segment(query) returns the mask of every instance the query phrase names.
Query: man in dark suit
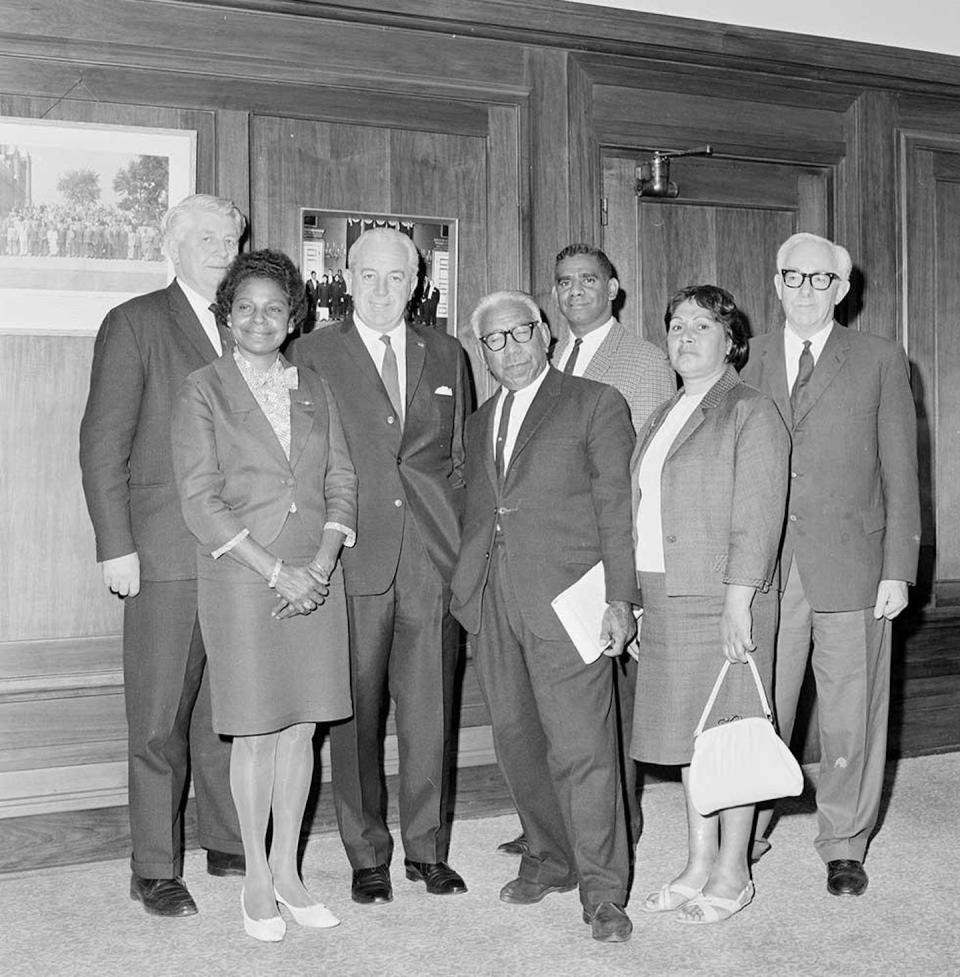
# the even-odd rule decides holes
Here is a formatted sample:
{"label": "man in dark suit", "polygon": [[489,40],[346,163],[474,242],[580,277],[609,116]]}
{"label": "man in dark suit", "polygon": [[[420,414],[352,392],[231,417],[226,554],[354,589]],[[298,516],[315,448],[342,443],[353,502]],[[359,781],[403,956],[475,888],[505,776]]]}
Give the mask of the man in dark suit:
{"label": "man in dark suit", "polygon": [[[890,675],[890,621],[906,607],[917,566],[920,527],[915,412],[904,349],[885,338],[840,327],[834,320],[834,308],[847,294],[852,261],[846,249],[820,237],[803,233],[791,236],[779,249],[774,283],[785,313],[786,327],[752,339],[744,379],[773,397],[792,433],[791,484],[782,561],[784,582],[776,656],[775,697],[781,733],[789,742],[806,663],[811,658],[817,689],[821,754],[817,796],[819,833],[814,844],[827,867],[827,890],[834,895],[861,895],[868,884],[863,864],[866,847],[877,820],[884,771]],[[757,820],[760,839],[771,817],[769,810]]]}
{"label": "man in dark suit", "polygon": [[[557,254],[554,272],[554,294],[568,331],[553,352],[552,363],[562,372],[609,384],[621,393],[629,405],[634,430],[639,431],[654,409],[676,392],[676,377],[664,350],[623,327],[613,316],[612,304],[620,289],[612,264],[604,252],[585,243],[572,243]],[[641,832],[642,818],[636,791],[637,783],[636,763],[629,755],[635,693],[636,663],[628,656],[623,656],[617,675],[617,687],[621,725],[621,754],[632,839],[635,844]],[[498,846],[504,854],[524,854],[526,840],[523,834]]]}
{"label": "man in dark suit", "polygon": [[208,850],[207,869],[213,875],[242,875],[244,866],[238,825],[229,787],[230,745],[212,732],[204,650],[197,620],[196,545],[182,518],[172,464],[170,428],[173,403],[185,376],[221,355],[222,343],[210,306],[225,270],[237,252],[246,220],[230,201],[198,193],[172,208],[164,218],[163,237],[177,277],[167,288],[127,301],[109,312],[96,338],[89,394],[80,430],[80,457],[84,492],[93,524],[105,584],[124,600],[123,662],[129,741],[129,808],[133,851],[131,893],[151,913],[168,916],[192,915],[198,910],[182,880],[182,815],[191,767],[194,779],[201,845]]}
{"label": "man in dark suit", "polygon": [[301,329],[302,334],[306,334],[312,331],[316,324],[319,293],[319,284],[316,271],[313,270],[305,284],[305,291],[307,303],[307,312],[306,319]]}
{"label": "man in dark suit", "polygon": [[331,729],[332,777],[339,828],[353,870],[352,899],[363,904],[390,902],[393,896],[389,870],[393,841],[386,825],[383,771],[377,759],[382,753],[382,725],[389,694],[394,700],[400,763],[400,818],[407,879],[424,881],[430,894],[465,893],[464,880],[445,863],[449,842],[447,807],[452,700],[459,643],[458,625],[449,613],[449,583],[458,547],[462,493],[462,430],[467,398],[465,353],[457,340],[442,333],[414,328],[404,322],[404,311],[417,283],[419,255],[410,237],[385,227],[364,232],[349,250],[347,275],[356,311],[341,324],[324,328],[292,345],[291,360],[320,372],[333,389],[359,480],[357,543],[342,556],[347,591],[354,718]]}
{"label": "man in dark suit", "polygon": [[626,402],[612,387],[559,373],[547,365],[550,334],[534,301],[522,292],[497,292],[482,299],[471,320],[487,366],[502,386],[466,423],[467,499],[462,546],[453,580],[453,611],[469,633],[476,635],[474,662],[492,723],[497,756],[529,842],[516,879],[502,887],[501,900],[524,905],[579,886],[584,918],[598,941],[628,940],[633,926],[623,909],[627,893],[629,862],[620,770],[613,673],[605,656],[586,665],[549,603],[599,561],[604,564],[607,605],[600,636],[607,654],[617,656],[636,630],[631,606],[639,602],[633,557],[628,466],[635,439]]}

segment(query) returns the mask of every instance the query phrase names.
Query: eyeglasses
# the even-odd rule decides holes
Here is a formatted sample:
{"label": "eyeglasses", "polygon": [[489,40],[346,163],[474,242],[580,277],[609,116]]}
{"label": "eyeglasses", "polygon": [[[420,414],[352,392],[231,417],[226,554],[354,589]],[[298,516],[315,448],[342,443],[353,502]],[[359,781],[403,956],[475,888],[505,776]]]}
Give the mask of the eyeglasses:
{"label": "eyeglasses", "polygon": [[540,324],[539,320],[525,323],[519,324],[508,330],[496,330],[479,337],[480,342],[491,351],[500,351],[506,346],[507,336],[511,336],[519,345],[529,342],[532,338],[535,328]]}
{"label": "eyeglasses", "polygon": [[805,273],[795,270],[781,269],[780,273],[783,284],[792,289],[800,289],[806,280],[810,281],[811,286],[814,290],[823,291],[829,289],[833,282],[840,280],[840,276],[834,273],[825,272]]}

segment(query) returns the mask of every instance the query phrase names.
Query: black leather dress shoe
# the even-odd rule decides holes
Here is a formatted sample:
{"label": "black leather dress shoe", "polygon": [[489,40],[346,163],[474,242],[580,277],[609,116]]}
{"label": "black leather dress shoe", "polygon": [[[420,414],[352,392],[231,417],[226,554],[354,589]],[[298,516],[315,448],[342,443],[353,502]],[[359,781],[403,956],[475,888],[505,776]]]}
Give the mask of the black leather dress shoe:
{"label": "black leather dress shoe", "polygon": [[388,865],[384,864],[369,868],[353,870],[353,876],[351,894],[352,900],[360,904],[371,904],[390,903],[393,898],[392,887]]}
{"label": "black leather dress shoe", "polygon": [[243,854],[236,854],[211,849],[207,851],[207,871],[209,875],[218,877],[237,876],[241,877],[245,876],[245,859]]}
{"label": "black leather dress shoe", "polygon": [[142,878],[134,874],[131,879],[130,892],[131,899],[141,902],[147,912],[158,916],[173,917],[196,915],[199,910],[181,878],[167,879],[150,879]]}
{"label": "black leather dress shoe", "polygon": [[467,892],[467,888],[462,877],[445,862],[429,863],[415,862],[405,858],[404,862],[407,879],[414,881],[425,881],[427,893],[438,895],[458,894]]}
{"label": "black leather dress shoe", "polygon": [[498,853],[510,855],[521,856],[529,854],[530,850],[528,840],[523,832],[515,838],[509,841],[500,844],[497,849]]}
{"label": "black leather dress shoe", "polygon": [[868,884],[868,877],[860,861],[851,859],[840,859],[827,862],[827,891],[833,895],[849,895],[858,896],[863,894]]}
{"label": "black leather dress shoe", "polygon": [[622,906],[611,902],[601,902],[597,906],[589,908],[585,907],[583,913],[583,920],[590,925],[593,939],[602,942],[624,942],[630,939],[633,927],[632,923]]}
{"label": "black leather dress shoe", "polygon": [[500,900],[507,903],[519,905],[528,905],[540,902],[547,894],[568,892],[577,887],[578,883],[577,879],[557,884],[545,884],[527,880],[519,877],[504,885],[500,891],[499,896]]}

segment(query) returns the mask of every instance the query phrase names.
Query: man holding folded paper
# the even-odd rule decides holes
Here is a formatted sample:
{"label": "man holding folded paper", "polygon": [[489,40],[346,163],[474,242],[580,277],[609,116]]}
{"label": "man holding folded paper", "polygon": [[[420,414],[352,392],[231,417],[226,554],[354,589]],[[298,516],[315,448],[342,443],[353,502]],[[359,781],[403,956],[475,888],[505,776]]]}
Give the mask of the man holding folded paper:
{"label": "man holding folded paper", "polygon": [[605,656],[587,663],[565,630],[550,602],[601,561],[608,604],[597,635],[605,655],[617,656],[636,630],[632,611],[639,598],[632,557],[629,464],[634,438],[627,403],[613,387],[551,370],[546,359],[550,335],[535,302],[523,292],[497,292],[482,299],[470,319],[484,359],[502,388],[466,421],[466,505],[462,545],[452,584],[452,611],[474,638],[474,663],[491,718],[497,755],[531,848],[522,858],[518,877],[503,887],[499,898],[511,904],[530,904],[579,886],[584,918],[597,941],[616,942],[628,939],[633,927],[624,910],[629,870],[627,836],[620,782],[612,669]]}

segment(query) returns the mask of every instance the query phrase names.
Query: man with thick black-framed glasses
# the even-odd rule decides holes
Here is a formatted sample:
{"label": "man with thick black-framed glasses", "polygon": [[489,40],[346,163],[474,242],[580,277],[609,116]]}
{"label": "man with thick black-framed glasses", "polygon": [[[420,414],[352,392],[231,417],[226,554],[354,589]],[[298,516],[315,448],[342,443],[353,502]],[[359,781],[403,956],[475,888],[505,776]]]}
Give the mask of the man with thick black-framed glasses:
{"label": "man with thick black-framed glasses", "polygon": [[553,599],[602,560],[608,606],[597,637],[608,656],[618,655],[636,630],[631,607],[639,600],[632,553],[631,492],[628,469],[634,438],[627,402],[613,387],[553,370],[546,361],[550,334],[533,299],[523,292],[497,292],[482,299],[470,320],[485,362],[502,388],[465,422],[465,479],[467,487],[462,544],[451,587],[451,610],[474,638],[474,665],[490,713],[497,755],[529,843],[516,878],[501,888],[500,900],[515,905],[535,904],[548,895],[579,887],[583,918],[597,941],[618,942],[628,939],[633,926],[624,911],[629,871],[625,815],[621,789],[613,672],[606,657],[588,661],[579,654],[550,604]]}
{"label": "man with thick black-framed glasses", "polygon": [[[782,736],[789,741],[808,657],[816,679],[821,754],[817,793],[819,831],[814,845],[827,867],[827,890],[834,895],[862,895],[868,884],[863,864],[868,840],[877,822],[885,762],[890,675],[890,621],[908,605],[908,585],[915,581],[920,533],[915,411],[904,350],[886,338],[841,327],[834,320],[834,308],[848,293],[852,261],[846,249],[814,234],[798,233],[789,238],[778,251],[774,284],[785,314],[785,327],[753,338],[743,378],[775,399],[792,433],[791,481],[782,558],[783,587],[775,675],[776,706]],[[758,816],[756,858],[769,846],[761,838],[771,818],[769,809]]]}

